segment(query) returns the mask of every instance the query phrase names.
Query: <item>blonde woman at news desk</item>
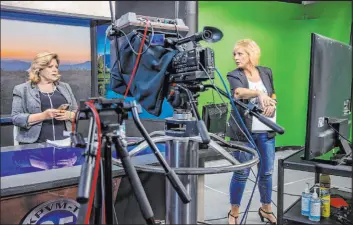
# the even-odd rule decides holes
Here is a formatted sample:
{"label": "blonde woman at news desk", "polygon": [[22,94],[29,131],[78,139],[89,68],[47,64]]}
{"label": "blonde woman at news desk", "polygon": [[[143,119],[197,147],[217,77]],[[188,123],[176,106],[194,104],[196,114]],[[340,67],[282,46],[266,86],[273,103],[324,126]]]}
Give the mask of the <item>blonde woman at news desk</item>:
{"label": "blonde woman at news desk", "polygon": [[21,144],[44,142],[48,140],[58,140],[65,139],[64,130],[71,131],[72,123],[75,117],[75,113],[78,107],[76,100],[68,83],[60,82],[60,76],[58,68],[60,61],[57,53],[43,52],[36,55],[29,70],[29,81],[25,83],[15,86],[13,91],[12,114],[12,123],[19,128],[16,140]]}
{"label": "blonde woman at news desk", "polygon": [[[227,77],[234,97],[246,103],[252,103],[263,109],[263,115],[275,122],[276,116],[276,107],[275,92],[273,84],[272,72],[270,68],[258,66],[260,55],[260,48],[253,40],[245,39],[237,42],[233,50],[233,55],[237,68],[227,74]],[[261,221],[267,220],[272,224],[276,224],[276,218],[273,213],[271,205],[272,197],[272,177],[275,155],[275,133],[256,118],[246,114],[244,110],[237,108],[247,128],[251,134],[260,153],[261,165],[258,184],[261,206],[258,211]],[[251,168],[248,168],[243,170],[234,172],[230,185],[230,200],[231,208],[228,214],[228,220],[229,224],[238,224],[239,209],[248,176]],[[246,142],[248,146],[252,147],[247,139],[238,126],[240,126],[240,120],[235,123],[231,116],[229,123],[227,130],[227,134],[232,140]],[[244,152],[233,152],[234,157],[241,162],[247,161],[251,159],[251,154]],[[233,110],[231,115],[235,115]]]}

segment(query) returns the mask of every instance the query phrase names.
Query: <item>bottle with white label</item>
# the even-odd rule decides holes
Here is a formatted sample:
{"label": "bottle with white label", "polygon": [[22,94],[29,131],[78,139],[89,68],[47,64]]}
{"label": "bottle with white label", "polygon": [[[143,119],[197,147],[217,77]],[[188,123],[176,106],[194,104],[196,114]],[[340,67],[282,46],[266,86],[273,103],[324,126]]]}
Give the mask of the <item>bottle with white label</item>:
{"label": "bottle with white label", "polygon": [[303,193],[302,191],[301,206],[301,214],[304,216],[309,216],[310,208],[310,201],[312,196],[309,189],[309,183],[305,183],[307,184],[305,189]]}
{"label": "bottle with white label", "polygon": [[321,211],[321,201],[319,197],[318,196],[317,191],[317,187],[314,187],[314,192],[310,201],[310,207],[309,220],[313,221],[318,222],[320,221]]}

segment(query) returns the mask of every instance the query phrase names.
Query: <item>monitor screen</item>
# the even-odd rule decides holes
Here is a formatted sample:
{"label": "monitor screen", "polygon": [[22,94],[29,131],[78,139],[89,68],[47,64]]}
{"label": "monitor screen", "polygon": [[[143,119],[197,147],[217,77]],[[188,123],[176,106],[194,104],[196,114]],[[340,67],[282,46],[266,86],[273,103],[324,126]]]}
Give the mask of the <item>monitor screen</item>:
{"label": "monitor screen", "polygon": [[306,139],[305,150],[305,159],[310,160],[316,157],[321,156],[334,148],[338,145],[337,141],[338,137],[337,133],[329,125],[326,118],[328,118],[332,121],[340,121],[339,133],[347,139],[349,138],[349,129],[351,125],[351,106],[352,72],[352,48],[351,46],[318,34],[312,33],[311,40],[311,49],[310,70],[309,89],[307,119]]}

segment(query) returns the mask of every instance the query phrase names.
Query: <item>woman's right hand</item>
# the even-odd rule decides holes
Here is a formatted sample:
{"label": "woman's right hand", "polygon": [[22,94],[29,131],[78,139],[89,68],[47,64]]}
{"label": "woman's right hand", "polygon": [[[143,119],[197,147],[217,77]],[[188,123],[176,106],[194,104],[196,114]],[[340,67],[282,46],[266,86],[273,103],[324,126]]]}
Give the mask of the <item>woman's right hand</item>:
{"label": "woman's right hand", "polygon": [[263,110],[264,109],[267,107],[272,106],[274,106],[278,103],[273,99],[271,98],[266,94],[262,92],[261,92],[258,97],[259,97],[259,100]]}
{"label": "woman's right hand", "polygon": [[61,111],[57,109],[48,109],[43,112],[44,118],[45,119],[52,119],[56,117],[56,115]]}

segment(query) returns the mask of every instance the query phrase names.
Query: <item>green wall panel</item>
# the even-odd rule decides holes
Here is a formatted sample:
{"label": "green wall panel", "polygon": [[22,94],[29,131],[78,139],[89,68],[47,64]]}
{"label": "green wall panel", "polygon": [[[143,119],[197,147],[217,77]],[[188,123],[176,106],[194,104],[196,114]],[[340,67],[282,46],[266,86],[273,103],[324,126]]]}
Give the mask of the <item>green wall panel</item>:
{"label": "green wall panel", "polygon": [[[213,44],[201,44],[215,49],[216,65],[225,79],[227,73],[235,68],[232,52],[233,47],[237,40],[247,38],[255,40],[259,45],[261,49],[260,65],[267,66],[273,70],[274,80],[278,101],[278,111],[277,122],[286,129],[286,134],[277,137],[277,146],[298,145],[304,145],[306,123],[310,54],[310,33],[314,32],[348,43],[349,41],[350,27],[352,15],[351,10],[352,2],[323,2],[307,5],[292,4],[279,2],[245,2],[239,1],[231,2],[215,1],[211,2],[199,1],[199,31],[204,26],[215,26],[222,30],[224,37],[220,42]],[[213,102],[213,94],[216,102],[221,102],[216,92],[209,91],[201,94],[199,101],[199,109],[201,113],[202,105]],[[215,84],[222,87],[222,83],[216,74]]]}

